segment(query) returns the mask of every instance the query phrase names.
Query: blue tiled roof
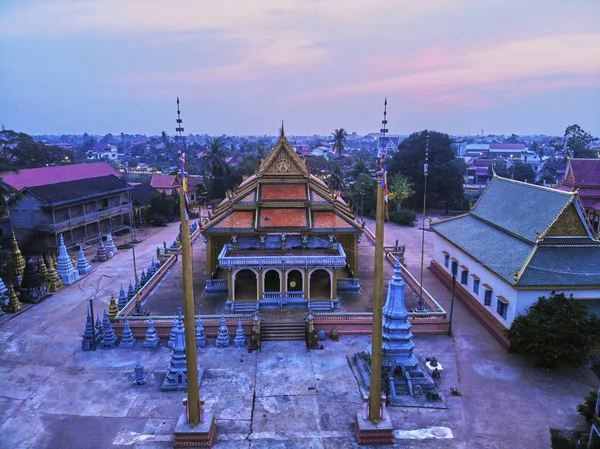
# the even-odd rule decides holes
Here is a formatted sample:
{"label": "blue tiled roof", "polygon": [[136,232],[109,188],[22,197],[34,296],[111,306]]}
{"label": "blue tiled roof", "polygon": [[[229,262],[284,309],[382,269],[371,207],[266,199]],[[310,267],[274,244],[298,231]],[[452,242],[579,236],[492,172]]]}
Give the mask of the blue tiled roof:
{"label": "blue tiled roof", "polygon": [[547,230],[557,216],[571,201],[573,194],[514,181],[499,177],[494,177],[476,205],[470,213],[531,242],[536,243],[536,232],[542,233]]}
{"label": "blue tiled roof", "polygon": [[514,270],[521,270],[533,249],[534,244],[527,242],[486,223],[471,215],[467,215],[432,224],[430,227],[491,270],[509,282],[514,284]]}
{"label": "blue tiled roof", "polygon": [[541,285],[548,286],[577,286],[584,285],[588,286],[595,285],[600,286],[600,245],[590,246],[548,247],[538,247],[534,255],[519,280],[518,285],[529,286]]}

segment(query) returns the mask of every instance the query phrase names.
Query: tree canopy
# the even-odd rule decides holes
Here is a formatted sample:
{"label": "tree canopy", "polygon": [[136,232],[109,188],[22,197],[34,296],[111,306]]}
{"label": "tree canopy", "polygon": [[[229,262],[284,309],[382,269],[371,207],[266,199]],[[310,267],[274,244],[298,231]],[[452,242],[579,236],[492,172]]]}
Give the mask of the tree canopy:
{"label": "tree canopy", "polygon": [[530,307],[526,315],[519,315],[513,322],[510,328],[506,333],[511,345],[511,350],[533,354],[539,357],[541,364],[546,367],[554,367],[564,364],[578,366],[586,360],[600,335],[600,322],[595,315],[589,316],[586,306],[572,297],[566,297],[564,293],[553,293],[549,298],[540,297],[538,301]]}
{"label": "tree canopy", "polygon": [[463,183],[464,161],[456,159],[451,138],[446,134],[438,132],[426,130],[412,134],[399,144],[398,151],[387,161],[388,177],[399,173],[407,177],[414,186],[415,193],[412,200],[422,202],[423,198],[425,151],[427,134],[429,134],[429,158],[427,188],[428,200],[432,202],[437,201],[460,202],[463,198]]}
{"label": "tree canopy", "polygon": [[565,131],[564,137],[566,140],[566,151],[570,157],[579,158],[598,158],[598,152],[587,146],[598,142],[598,139],[582,129],[579,125],[575,124],[567,127]]}
{"label": "tree canopy", "polygon": [[17,169],[36,168],[51,165],[66,165],[74,163],[74,156],[72,152],[53,145],[46,145],[40,142],[36,142],[32,137],[27,134],[8,130],[0,130],[0,157],[12,164]]}
{"label": "tree canopy", "polygon": [[415,193],[413,185],[407,177],[398,173],[397,173],[388,181],[389,187],[389,200],[395,203],[397,212],[401,210],[402,204],[404,201],[412,197]]}

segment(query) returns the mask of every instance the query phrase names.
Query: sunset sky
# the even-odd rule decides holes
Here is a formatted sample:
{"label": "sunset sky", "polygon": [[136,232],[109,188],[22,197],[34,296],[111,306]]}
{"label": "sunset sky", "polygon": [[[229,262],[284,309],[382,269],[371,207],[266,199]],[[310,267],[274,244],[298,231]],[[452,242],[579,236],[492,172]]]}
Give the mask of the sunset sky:
{"label": "sunset sky", "polygon": [[549,1],[545,0],[248,0],[95,0],[5,0],[0,3],[0,121],[6,128],[31,133],[146,133],[175,132],[175,98],[179,94],[186,133],[275,134],[283,118],[288,134],[328,134],[340,127],[362,134],[379,131],[384,97],[388,98],[389,132],[403,135],[426,128],[454,134],[529,133],[561,134],[573,122],[600,137],[600,2],[594,0]]}

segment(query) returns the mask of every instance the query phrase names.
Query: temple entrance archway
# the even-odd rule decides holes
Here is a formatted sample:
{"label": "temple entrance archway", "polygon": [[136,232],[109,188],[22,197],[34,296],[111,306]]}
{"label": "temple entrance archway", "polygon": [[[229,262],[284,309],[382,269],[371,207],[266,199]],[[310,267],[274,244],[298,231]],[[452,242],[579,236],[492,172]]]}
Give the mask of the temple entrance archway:
{"label": "temple entrance archway", "polygon": [[309,273],[309,299],[312,300],[320,300],[318,299],[327,300],[332,299],[332,272],[326,269],[319,268],[314,270]]}
{"label": "temple entrance archway", "polygon": [[264,292],[282,292],[281,283],[281,276],[279,271],[274,269],[270,269],[263,274],[263,278]]}
{"label": "temple entrance archway", "polygon": [[287,292],[300,292],[304,290],[304,274],[300,270],[294,269],[287,272]]}
{"label": "temple entrance archway", "polygon": [[252,269],[241,269],[233,273],[233,301],[254,301],[258,300],[257,296],[258,288],[258,276],[256,271]]}

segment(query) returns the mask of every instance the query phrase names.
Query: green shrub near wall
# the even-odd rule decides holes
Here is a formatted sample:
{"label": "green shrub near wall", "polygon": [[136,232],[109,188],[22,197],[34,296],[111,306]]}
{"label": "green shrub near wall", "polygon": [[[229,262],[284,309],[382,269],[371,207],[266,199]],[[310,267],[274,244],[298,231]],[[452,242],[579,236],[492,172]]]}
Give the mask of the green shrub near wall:
{"label": "green shrub near wall", "polygon": [[408,210],[403,210],[399,211],[393,211],[389,213],[389,221],[400,225],[407,226],[413,226],[416,216],[415,212]]}

